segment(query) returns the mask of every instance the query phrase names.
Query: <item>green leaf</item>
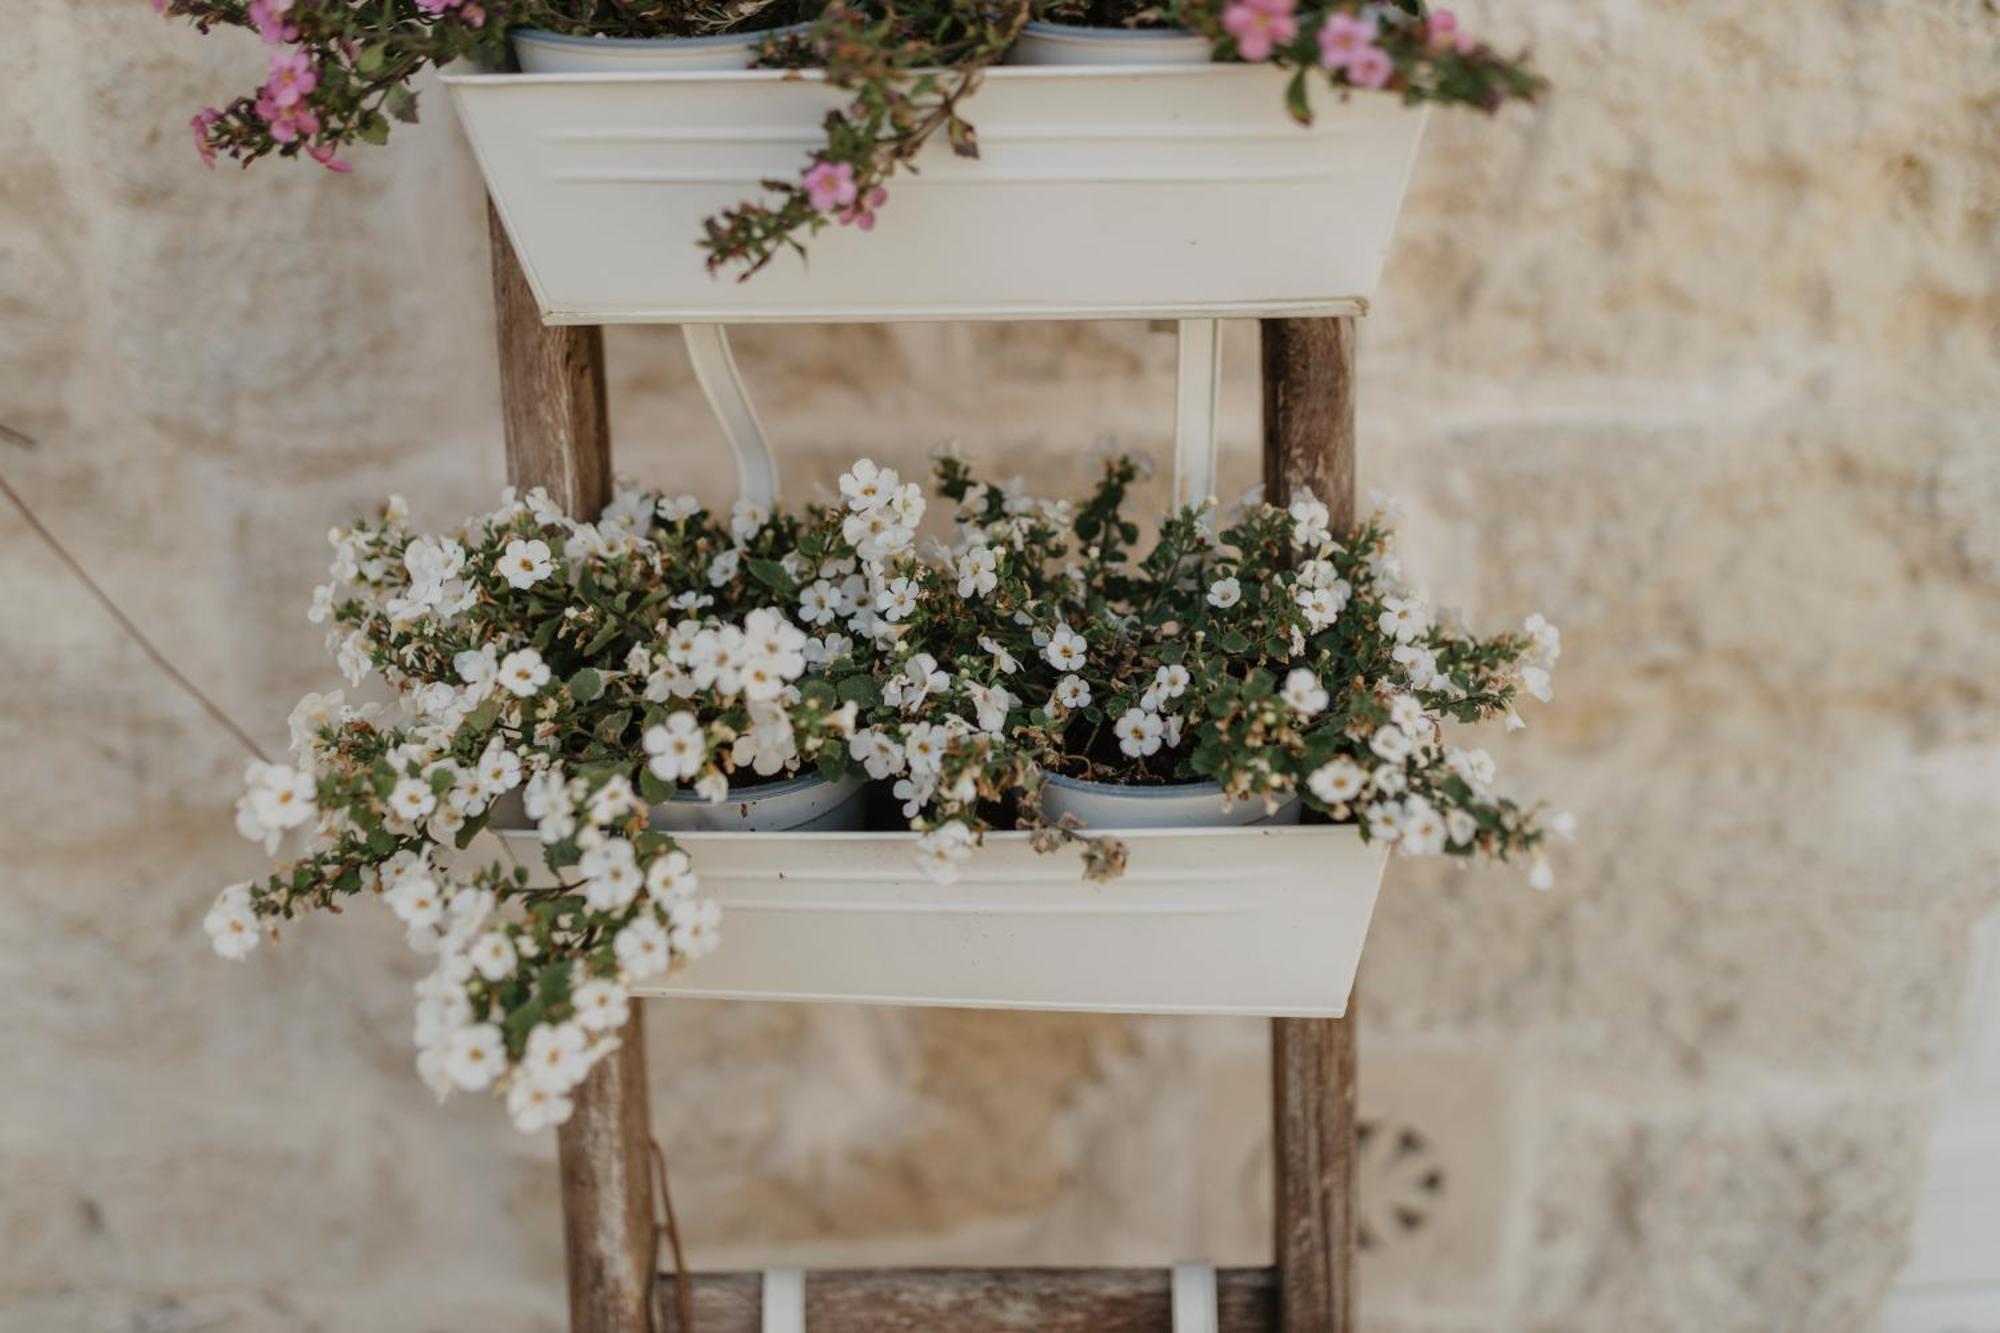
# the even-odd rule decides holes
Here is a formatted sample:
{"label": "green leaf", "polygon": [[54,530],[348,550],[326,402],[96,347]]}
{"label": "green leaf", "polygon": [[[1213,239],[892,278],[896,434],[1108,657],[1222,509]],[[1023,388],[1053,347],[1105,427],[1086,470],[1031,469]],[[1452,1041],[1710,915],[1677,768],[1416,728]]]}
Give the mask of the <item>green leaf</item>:
{"label": "green leaf", "polygon": [[880,687],[871,675],[857,673],[842,678],[835,687],[840,701],[854,703],[863,707],[872,707],[881,701]]}
{"label": "green leaf", "polygon": [[380,69],[384,60],[386,48],[378,43],[363,48],[355,59],[355,70],[364,75],[372,75]]}
{"label": "green leaf", "polygon": [[767,587],[782,592],[792,590],[793,581],[780,562],[769,559],[753,558],[746,562],[748,570],[753,578]]}
{"label": "green leaf", "polygon": [[573,697],[578,703],[586,703],[594,700],[602,695],[604,684],[602,674],[595,669],[586,667],[579,670],[571,677],[568,683]]}
{"label": "green leaf", "polygon": [[639,770],[638,787],[642,798],[650,804],[660,804],[670,800],[676,790],[676,786],[658,777],[648,765]]}

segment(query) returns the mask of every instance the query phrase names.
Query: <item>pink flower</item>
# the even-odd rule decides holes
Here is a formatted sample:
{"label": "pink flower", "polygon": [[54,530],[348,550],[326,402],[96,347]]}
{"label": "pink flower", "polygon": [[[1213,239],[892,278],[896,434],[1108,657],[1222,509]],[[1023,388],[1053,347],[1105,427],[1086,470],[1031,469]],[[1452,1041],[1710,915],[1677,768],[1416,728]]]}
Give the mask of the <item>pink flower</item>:
{"label": "pink flower", "polygon": [[1236,0],[1223,11],[1222,25],[1236,40],[1239,55],[1246,61],[1260,61],[1268,59],[1277,45],[1291,40],[1297,33],[1297,24],[1293,14],[1295,0]]}
{"label": "pink flower", "polygon": [[253,0],[248,12],[265,44],[274,45],[296,40],[299,34],[296,26],[285,22],[285,15],[293,8],[294,0]]}
{"label": "pink flower", "polygon": [[190,122],[198,151],[205,165],[212,170],[216,165],[216,152],[210,140],[210,128],[222,119],[221,112],[213,108],[207,108],[195,115]]}
{"label": "pink flower", "polygon": [[352,172],[351,165],[335,156],[335,149],[329,145],[318,145],[307,148],[307,154],[329,170],[339,174],[347,174]]}
{"label": "pink flower", "polygon": [[1475,44],[1470,34],[1464,30],[1454,12],[1448,9],[1438,9],[1431,12],[1427,21],[1428,32],[1431,46],[1435,49],[1451,48],[1462,54],[1470,53]]}
{"label": "pink flower", "polygon": [[852,163],[843,162],[835,163],[822,159],[817,161],[804,172],[803,185],[812,207],[820,213],[832,212],[837,208],[848,208],[855,205],[859,191]]}
{"label": "pink flower", "polygon": [[842,211],[838,219],[842,225],[854,224],[864,231],[871,231],[876,221],[875,210],[886,202],[887,194],[886,189],[878,186],[869,193],[865,201],[858,201]]}
{"label": "pink flower", "polygon": [[270,62],[270,76],[262,92],[271,102],[280,107],[292,107],[305,99],[317,86],[318,77],[309,57],[304,51],[294,51],[289,53],[273,52]]}
{"label": "pink flower", "polygon": [[1378,47],[1369,47],[1355,53],[1348,61],[1345,67],[1347,79],[1351,85],[1362,88],[1377,89],[1384,87],[1394,75],[1394,64],[1388,54]]}
{"label": "pink flower", "polygon": [[279,106],[268,96],[259,98],[254,109],[267,123],[273,140],[281,144],[288,144],[317,132],[320,122],[310,109],[302,104]]}
{"label": "pink flower", "polygon": [[1330,16],[1318,35],[1321,65],[1330,70],[1343,69],[1361,51],[1373,49],[1376,30],[1374,23],[1345,13],[1336,13]]}
{"label": "pink flower", "polygon": [[415,0],[418,9],[432,16],[437,16],[462,4],[464,0]]}

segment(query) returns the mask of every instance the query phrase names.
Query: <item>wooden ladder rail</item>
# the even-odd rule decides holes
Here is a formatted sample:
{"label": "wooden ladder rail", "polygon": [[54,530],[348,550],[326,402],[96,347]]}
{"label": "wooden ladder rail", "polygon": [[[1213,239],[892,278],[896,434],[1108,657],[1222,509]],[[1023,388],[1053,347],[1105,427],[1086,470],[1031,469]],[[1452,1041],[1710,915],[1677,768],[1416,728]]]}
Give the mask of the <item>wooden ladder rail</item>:
{"label": "wooden ladder rail", "polygon": [[[1352,1008],[1346,1018],[1272,1020],[1275,1264],[1269,1268],[1222,1270],[1216,1300],[1222,1333],[1353,1333],[1354,1319],[1356,1061]],[[558,1134],[571,1333],[678,1333],[674,1276],[657,1277],[642,1006],[635,1004],[618,1053],[598,1064],[572,1095],[576,1111]],[[1171,1274],[1165,1265],[1146,1269],[913,1269],[815,1273],[805,1285],[808,1333],[1166,1333],[1172,1328]],[[610,441],[601,329],[545,326],[505,231],[489,208],[500,377],[509,482],[521,489],[541,486],[568,513],[595,514],[611,499]],[[1328,505],[1336,531],[1355,518],[1354,318],[1263,319],[1261,329],[1266,497],[1279,504],[1308,489]],[[728,1273],[695,1275],[693,1302],[698,1333],[761,1333],[761,1275]]]}

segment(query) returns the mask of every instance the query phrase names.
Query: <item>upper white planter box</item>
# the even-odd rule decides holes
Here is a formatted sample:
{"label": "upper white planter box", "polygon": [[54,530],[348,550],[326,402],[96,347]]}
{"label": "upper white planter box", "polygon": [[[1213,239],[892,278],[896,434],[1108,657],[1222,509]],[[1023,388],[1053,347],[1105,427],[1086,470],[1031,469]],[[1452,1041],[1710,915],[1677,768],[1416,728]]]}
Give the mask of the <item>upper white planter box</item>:
{"label": "upper white planter box", "polygon": [[[1038,855],[1023,832],[989,832],[951,885],[934,884],[915,865],[916,835],[908,833],[677,833],[701,881],[700,894],[722,906],[721,948],[671,977],[637,985],[640,994],[735,999],[1143,1013],[1329,1017],[1344,1014],[1382,877],[1387,851],[1364,843],[1354,827],[1267,826],[1195,830],[1147,829],[1118,832],[1131,853],[1127,873],[1108,883],[1088,882],[1073,848]],[[536,836],[507,832],[520,862],[546,880]]]}
{"label": "upper white planter box", "polygon": [[548,322],[740,323],[975,318],[1201,317],[1356,313],[1375,292],[1426,116],[1389,95],[1316,93],[1316,124],[1301,128],[1282,109],[1283,74],[1263,66],[1119,67],[1003,67],[989,71],[965,113],[978,128],[982,157],[959,160],[940,142],[925,150],[918,174],[899,173],[874,232],[832,226],[809,240],[807,259],[788,252],[746,283],[708,273],[698,244],[703,218],[761,193],[763,179],[796,179],[820,136],[821,120],[847,98],[817,76],[763,70],[653,74],[452,74],[445,79],[508,232]]}

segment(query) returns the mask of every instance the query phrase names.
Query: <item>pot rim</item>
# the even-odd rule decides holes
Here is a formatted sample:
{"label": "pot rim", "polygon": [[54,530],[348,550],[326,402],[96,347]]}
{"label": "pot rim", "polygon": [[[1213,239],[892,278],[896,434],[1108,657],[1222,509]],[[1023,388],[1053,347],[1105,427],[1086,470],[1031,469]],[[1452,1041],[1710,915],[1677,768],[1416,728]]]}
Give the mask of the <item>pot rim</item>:
{"label": "pot rim", "polygon": [[718,805],[791,795],[816,785],[850,787],[862,781],[849,774],[836,781],[815,771],[732,789],[719,801],[711,801],[690,790],[678,789],[664,803]]}
{"label": "pot rim", "polygon": [[538,28],[520,27],[509,30],[509,37],[561,45],[621,49],[665,48],[688,49],[719,48],[727,45],[807,29],[810,25],[802,22],[771,28],[682,37],[671,36],[637,37],[560,33]]}
{"label": "pot rim", "polygon": [[1145,29],[1055,23],[1043,20],[1031,20],[1022,27],[1022,34],[1049,37],[1079,37],[1088,39],[1156,41],[1178,39],[1201,38],[1201,34],[1181,27]]}
{"label": "pot rim", "polygon": [[1122,783],[1109,783],[1070,777],[1054,773],[1045,773],[1045,780],[1048,784],[1060,786],[1094,794],[1141,799],[1184,798],[1212,793],[1220,797],[1222,790],[1221,784],[1211,781],[1145,785]]}

